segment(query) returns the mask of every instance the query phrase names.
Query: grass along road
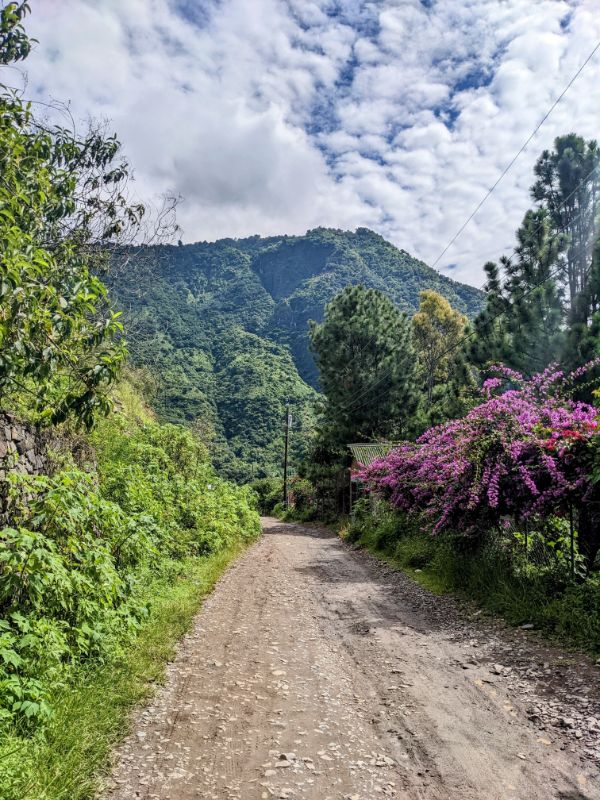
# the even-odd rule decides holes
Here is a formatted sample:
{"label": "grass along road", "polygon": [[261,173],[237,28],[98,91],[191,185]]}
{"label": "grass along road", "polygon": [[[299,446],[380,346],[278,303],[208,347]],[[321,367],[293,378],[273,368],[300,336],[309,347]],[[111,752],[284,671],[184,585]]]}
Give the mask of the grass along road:
{"label": "grass along road", "polygon": [[82,672],[78,681],[68,685],[52,700],[56,710],[43,736],[21,739],[9,739],[0,746],[0,800],[91,800],[96,794],[100,777],[106,773],[111,750],[122,737],[132,708],[152,693],[155,686],[163,679],[165,665],[173,656],[177,642],[189,628],[202,600],[228,565],[241,552],[240,546],[202,558],[192,558],[181,564],[179,577],[155,581],[147,590],[152,599],[151,612],[138,637],[124,648],[122,657],[113,662]]}
{"label": "grass along road", "polygon": [[[209,800],[288,798],[369,800],[378,796],[422,800],[598,800],[600,794],[593,733],[572,731],[573,720],[592,718],[598,698],[598,670],[583,659],[553,650],[530,636],[469,618],[451,598],[437,597],[363,552],[354,552],[329,532],[265,519],[264,536],[235,563],[217,585],[168,670],[168,682],[150,707],[138,713],[133,732],[120,749],[107,795],[112,800]],[[531,714],[535,705],[574,717],[561,717],[560,728],[549,723],[550,716]]]}

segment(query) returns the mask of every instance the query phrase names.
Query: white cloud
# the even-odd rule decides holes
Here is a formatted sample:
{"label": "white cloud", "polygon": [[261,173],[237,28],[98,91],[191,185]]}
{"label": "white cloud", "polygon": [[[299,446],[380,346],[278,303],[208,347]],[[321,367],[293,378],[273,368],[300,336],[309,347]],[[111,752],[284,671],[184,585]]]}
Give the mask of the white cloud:
{"label": "white cloud", "polygon": [[[352,0],[34,0],[29,29],[40,41],[27,63],[30,95],[71,101],[72,114],[81,119],[91,116],[111,119],[135,168],[139,193],[150,197],[170,190],[186,197],[179,214],[186,241],[253,234],[297,233],[318,225],[341,227],[370,226],[410,253],[432,262],[507,164],[600,37],[600,0],[463,0],[361,2]],[[534,159],[557,135],[574,130],[589,138],[600,134],[600,111],[595,99],[600,71],[599,52],[505,179],[438,265],[442,270],[455,263],[452,276],[480,285],[483,263],[513,243],[513,233],[529,203],[528,192]]]}

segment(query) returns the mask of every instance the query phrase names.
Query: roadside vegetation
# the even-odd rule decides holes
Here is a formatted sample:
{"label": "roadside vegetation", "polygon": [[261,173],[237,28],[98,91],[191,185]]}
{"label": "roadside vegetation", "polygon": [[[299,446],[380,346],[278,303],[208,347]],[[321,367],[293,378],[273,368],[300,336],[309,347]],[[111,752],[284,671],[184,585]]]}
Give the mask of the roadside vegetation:
{"label": "roadside vegetation", "polygon": [[[202,599],[231,558],[260,533],[252,490],[231,485],[215,475],[205,448],[188,429],[154,421],[129,380],[114,391],[121,410],[100,421],[92,432],[84,435],[84,462],[75,464],[69,452],[55,453],[56,464],[50,476],[21,477],[13,484],[13,523],[1,532],[2,599],[0,686],[0,755],[3,765],[0,780],[0,798],[88,798],[112,743],[124,732],[128,711],[160,677],[175,642],[187,628]],[[73,443],[68,433],[62,443]]]}
{"label": "roadside vegetation", "polygon": [[117,745],[128,728],[130,710],[150,696],[163,679],[165,665],[173,656],[177,642],[190,627],[203,599],[243,545],[238,544],[201,558],[182,559],[161,574],[151,576],[139,598],[149,609],[132,639],[125,642],[107,658],[89,663],[71,671],[65,683],[57,683],[51,689],[47,701],[53,712],[36,735],[25,735],[17,728],[3,738],[0,756],[2,763],[0,797],[13,800],[89,800],[96,797],[105,777],[112,748]]}
{"label": "roadside vegetation", "polygon": [[476,603],[481,609],[500,616],[512,626],[526,625],[544,633],[563,645],[587,651],[596,656],[600,656],[600,581],[596,576],[574,581],[570,575],[568,532],[559,529],[554,534],[562,551],[547,553],[545,539],[540,534],[530,535],[527,543],[524,531],[512,531],[512,535],[500,537],[493,532],[474,549],[465,549],[459,539],[450,533],[433,536],[404,514],[390,509],[385,505],[374,511],[370,503],[359,502],[351,519],[343,525],[341,533],[345,540],[384,559],[393,567],[403,570],[424,587],[437,594],[454,593]]}
{"label": "roadside vegetation", "polygon": [[[116,139],[95,128],[83,135],[38,121],[19,91],[0,86],[0,255],[0,403],[45,442],[43,468],[23,470],[18,450],[8,452],[3,439],[3,468],[0,482],[3,525],[0,536],[0,796],[6,800],[91,798],[111,746],[124,730],[130,709],[161,677],[165,662],[202,600],[230,559],[260,533],[253,491],[227,483],[215,473],[206,445],[192,429],[158,420],[147,406],[154,379],[128,366],[125,332],[101,279],[132,237],[143,236],[144,206],[129,201],[129,168]],[[27,57],[31,44],[23,27],[28,3],[5,3],[0,10],[0,64],[12,65]]]}
{"label": "roadside vegetation", "polygon": [[[387,558],[436,591],[459,591],[515,624],[528,624],[557,636],[565,643],[598,653],[600,649],[600,495],[598,398],[600,335],[600,153],[596,143],[568,133],[538,158],[531,195],[535,205],[524,217],[513,254],[486,265],[485,308],[470,322],[434,291],[422,291],[419,311],[411,318],[402,315],[380,292],[360,286],[347,287],[327,306],[323,322],[312,326],[311,339],[325,397],[317,422],[309,457],[290,481],[289,508],[274,507],[289,519],[337,521],[349,514],[347,538]],[[376,456],[369,455],[372,444],[384,449]]]}

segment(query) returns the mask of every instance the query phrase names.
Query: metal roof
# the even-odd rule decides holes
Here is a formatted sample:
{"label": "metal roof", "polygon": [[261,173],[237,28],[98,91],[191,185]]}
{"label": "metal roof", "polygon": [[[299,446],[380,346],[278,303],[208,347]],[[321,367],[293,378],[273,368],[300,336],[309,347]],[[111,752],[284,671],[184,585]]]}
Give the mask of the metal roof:
{"label": "metal roof", "polygon": [[372,443],[364,444],[360,443],[347,445],[351,452],[356,462],[365,466],[369,466],[374,461],[387,455],[396,445],[390,442],[382,442],[380,443]]}

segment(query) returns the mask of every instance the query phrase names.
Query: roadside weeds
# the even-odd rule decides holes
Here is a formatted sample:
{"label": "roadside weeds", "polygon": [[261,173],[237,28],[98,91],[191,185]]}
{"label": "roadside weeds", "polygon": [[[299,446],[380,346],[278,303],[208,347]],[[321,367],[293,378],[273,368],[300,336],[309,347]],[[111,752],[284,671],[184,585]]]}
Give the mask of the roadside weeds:
{"label": "roadside weeds", "polygon": [[90,800],[96,796],[104,775],[108,769],[112,750],[128,731],[131,710],[153,694],[164,678],[166,664],[171,660],[178,642],[189,629],[205,598],[229,565],[245,548],[236,547],[207,557],[188,559],[174,584],[165,580],[152,587],[152,609],[138,636],[124,651],[119,660],[82,673],[76,683],[64,688],[56,703],[56,712],[42,737],[19,740],[13,737],[0,745],[2,772],[0,779],[0,800]]}

